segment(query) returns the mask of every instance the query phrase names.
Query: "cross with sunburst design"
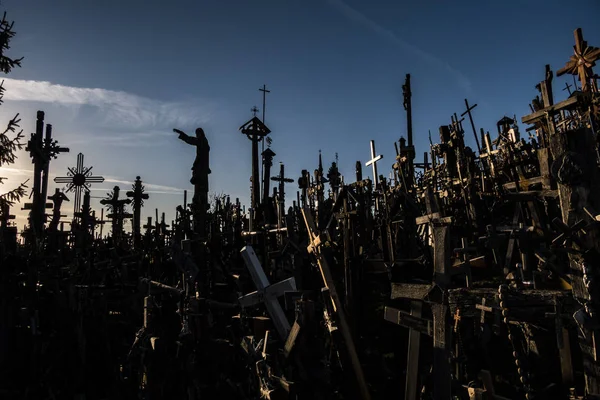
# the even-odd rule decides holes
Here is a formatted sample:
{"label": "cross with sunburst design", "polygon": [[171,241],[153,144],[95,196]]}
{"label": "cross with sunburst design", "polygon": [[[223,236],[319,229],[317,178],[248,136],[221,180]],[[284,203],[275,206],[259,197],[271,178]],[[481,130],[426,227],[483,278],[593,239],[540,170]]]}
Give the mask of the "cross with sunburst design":
{"label": "cross with sunburst design", "polygon": [[75,193],[74,197],[74,213],[78,213],[81,205],[81,195],[83,190],[88,191],[90,190],[90,184],[95,183],[100,183],[104,182],[104,177],[100,176],[92,176],[91,171],[93,167],[83,167],[84,155],[80,152],[77,157],[77,166],[68,168],[67,177],[56,177],[54,180],[55,183],[63,184],[67,184],[66,192],[72,191]]}
{"label": "cross with sunburst design", "polygon": [[587,41],[583,40],[583,36],[581,28],[579,28],[574,31],[575,40],[574,53],[564,67],[557,71],[557,76],[560,76],[566,73],[579,76],[582,91],[585,92],[589,90],[593,91],[597,91],[595,80],[596,78],[591,67],[595,66],[595,61],[600,60],[600,49],[592,46],[588,46]]}

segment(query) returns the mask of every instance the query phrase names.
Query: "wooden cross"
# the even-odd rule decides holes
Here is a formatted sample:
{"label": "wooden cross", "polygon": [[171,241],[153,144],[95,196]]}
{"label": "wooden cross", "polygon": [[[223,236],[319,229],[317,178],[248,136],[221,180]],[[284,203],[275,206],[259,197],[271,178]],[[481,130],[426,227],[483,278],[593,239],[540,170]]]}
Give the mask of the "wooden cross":
{"label": "wooden cross", "polygon": [[574,75],[578,75],[581,83],[582,92],[591,91],[598,91],[594,81],[590,86],[590,80],[593,79],[594,75],[592,68],[595,64],[595,61],[600,60],[600,49],[592,46],[588,46],[587,41],[583,40],[583,36],[581,28],[577,28],[574,32],[575,42],[574,53],[564,67],[557,71],[557,77],[567,73]]}
{"label": "wooden cross", "polygon": [[370,140],[371,161],[366,162],[365,166],[372,166],[374,182],[374,188],[377,189],[378,187],[379,180],[376,163],[383,158],[383,155],[377,155],[376,157],[375,144],[374,140]]}
{"label": "wooden cross", "polygon": [[260,303],[264,303],[272,319],[276,329],[281,339],[286,340],[291,328],[288,320],[277,298],[290,291],[297,291],[294,277],[271,285],[252,247],[246,245],[241,251],[243,259],[258,290],[239,298],[240,304],[244,307],[253,306]]}
{"label": "wooden cross", "polygon": [[465,103],[467,110],[461,114],[461,117],[464,117],[465,114],[467,114],[469,118],[471,124],[475,139],[479,155],[481,152],[481,148],[480,144],[472,116],[471,111],[472,110],[476,107],[477,107],[477,103],[471,106],[470,107],[467,99],[465,99]]}
{"label": "wooden cross", "polygon": [[307,248],[308,252],[313,254],[316,258],[325,286],[328,289],[332,307],[338,319],[340,328],[355,375],[360,392],[363,400],[370,400],[370,394],[356,350],[344,309],[341,301],[338,295],[333,277],[324,253],[322,251],[322,245],[325,241],[323,236],[319,234],[310,209],[304,207],[302,211],[310,243]]}
{"label": "wooden cross", "polygon": [[100,176],[92,176],[91,171],[93,167],[83,167],[84,157],[83,153],[79,153],[77,156],[77,164],[75,168],[68,167],[67,177],[57,177],[54,179],[54,183],[67,184],[66,192],[74,191],[75,196],[74,203],[74,213],[78,213],[81,206],[81,198],[82,190],[89,191],[90,189],[90,184],[95,183],[100,183],[104,182],[104,177]]}

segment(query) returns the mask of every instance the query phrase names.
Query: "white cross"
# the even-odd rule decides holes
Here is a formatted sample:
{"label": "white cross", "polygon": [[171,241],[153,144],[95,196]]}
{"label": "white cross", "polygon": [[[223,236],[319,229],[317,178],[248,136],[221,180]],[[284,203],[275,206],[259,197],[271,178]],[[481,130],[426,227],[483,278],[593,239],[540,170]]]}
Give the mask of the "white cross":
{"label": "white cross", "polygon": [[239,298],[239,301],[242,307],[248,307],[253,306],[262,302],[264,303],[282,340],[286,340],[291,328],[286,316],[282,309],[277,297],[284,295],[285,292],[292,291],[296,291],[295,279],[293,277],[271,285],[252,247],[246,245],[241,251],[243,259],[258,290],[248,294]]}
{"label": "white cross", "polygon": [[372,159],[370,161],[366,162],[365,166],[369,166],[372,165],[374,182],[374,188],[378,187],[379,180],[376,163],[377,162],[383,158],[383,155],[380,155],[376,156],[374,140],[371,140],[370,143],[371,155]]}

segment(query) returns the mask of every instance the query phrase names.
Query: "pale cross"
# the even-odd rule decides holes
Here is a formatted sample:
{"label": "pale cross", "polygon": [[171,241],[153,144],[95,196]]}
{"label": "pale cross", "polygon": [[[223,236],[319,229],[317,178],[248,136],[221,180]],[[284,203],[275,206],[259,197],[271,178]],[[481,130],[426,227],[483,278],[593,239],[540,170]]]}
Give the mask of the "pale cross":
{"label": "pale cross", "polygon": [[246,307],[253,306],[262,302],[264,303],[279,335],[282,340],[286,340],[291,328],[288,320],[277,298],[287,292],[296,291],[295,279],[293,277],[271,285],[252,247],[246,245],[241,251],[242,257],[258,290],[238,298],[242,307]]}
{"label": "pale cross", "polygon": [[374,182],[374,188],[377,188],[379,185],[379,180],[376,163],[383,158],[383,155],[380,155],[376,156],[375,145],[374,140],[371,140],[370,143],[371,155],[372,159],[370,161],[366,162],[365,166],[369,166],[372,165],[373,174]]}

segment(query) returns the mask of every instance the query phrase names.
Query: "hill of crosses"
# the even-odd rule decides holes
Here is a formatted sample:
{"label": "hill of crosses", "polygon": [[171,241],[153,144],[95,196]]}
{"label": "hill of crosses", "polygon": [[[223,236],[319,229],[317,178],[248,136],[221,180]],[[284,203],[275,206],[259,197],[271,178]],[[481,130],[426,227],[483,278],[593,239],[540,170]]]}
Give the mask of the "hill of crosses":
{"label": "hill of crosses", "polygon": [[[268,146],[270,130],[257,114],[239,127],[252,153],[250,205],[226,196],[209,197],[210,131],[183,132],[174,126],[173,142],[180,139],[196,151],[191,173],[192,191],[176,209],[176,219],[167,223],[162,212],[141,222],[141,210],[149,196],[139,175],[130,188],[115,187],[101,202],[107,213],[90,207],[90,186],[105,179],[88,168],[81,153],[75,166],[53,180],[65,188],[48,193],[52,160],[79,151],[61,146],[44,114],[15,116],[0,137],[0,168],[12,165],[20,148],[32,158],[33,177],[0,197],[0,399],[291,399],[498,399],[600,399],[600,172],[599,168],[600,94],[594,68],[600,49],[587,44],[580,29],[575,30],[573,49],[564,49],[565,65],[555,72],[547,65],[527,115],[516,118],[501,117],[491,131],[475,126],[472,106],[465,100],[466,111],[453,115],[424,154],[417,155],[413,143],[410,74],[406,75],[403,90],[407,135],[396,142],[391,174],[378,172],[383,168],[373,140],[365,160],[357,161],[355,176],[341,176],[336,161],[325,167],[321,160],[301,171],[272,170],[275,151]],[[23,61],[7,55],[14,25],[5,17],[0,23],[0,69],[7,75]],[[553,79],[565,75],[574,79],[566,100],[554,102]],[[36,118],[35,132],[28,137],[19,131],[20,118]],[[17,208],[29,212],[24,230],[13,224]],[[65,204],[75,208],[72,220],[62,215]],[[464,145],[474,135],[477,149]],[[298,194],[286,200],[286,187]]]}

